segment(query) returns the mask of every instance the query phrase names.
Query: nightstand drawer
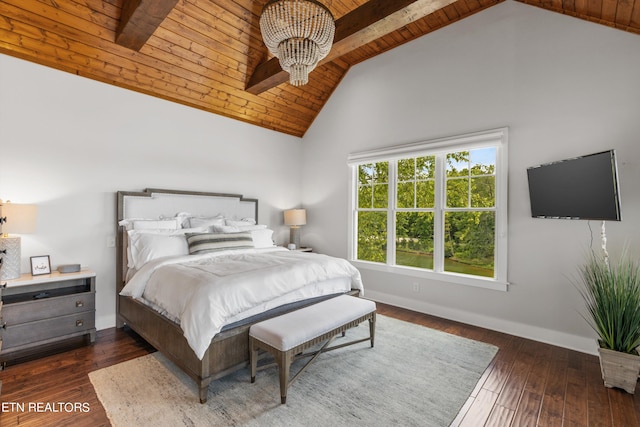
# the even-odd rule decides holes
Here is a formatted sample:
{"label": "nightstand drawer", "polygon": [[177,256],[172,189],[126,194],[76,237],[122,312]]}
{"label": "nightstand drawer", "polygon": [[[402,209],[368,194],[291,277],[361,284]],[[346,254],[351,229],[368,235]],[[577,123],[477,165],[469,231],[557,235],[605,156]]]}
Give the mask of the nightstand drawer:
{"label": "nightstand drawer", "polygon": [[91,311],[95,311],[95,294],[91,292],[85,292],[61,297],[45,298],[26,302],[11,304],[7,304],[2,308],[1,315],[3,322],[9,326],[15,325],[19,323],[32,322],[49,318]]}
{"label": "nightstand drawer", "polygon": [[3,351],[12,349],[19,346],[41,342],[64,336],[79,335],[87,333],[87,331],[95,328],[95,316],[93,311],[71,315],[58,317],[49,319],[26,323],[19,324],[14,326],[7,324],[2,335],[2,347]]}

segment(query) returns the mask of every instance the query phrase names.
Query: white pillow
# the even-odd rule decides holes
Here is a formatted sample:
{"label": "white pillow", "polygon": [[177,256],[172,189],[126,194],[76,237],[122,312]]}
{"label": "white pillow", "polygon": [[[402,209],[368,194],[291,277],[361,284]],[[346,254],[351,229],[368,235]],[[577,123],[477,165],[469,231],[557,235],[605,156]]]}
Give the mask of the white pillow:
{"label": "white pillow", "polygon": [[198,227],[204,227],[221,226],[225,226],[225,218],[220,215],[213,217],[192,217],[188,219],[189,225],[191,228]]}
{"label": "white pillow", "polygon": [[206,231],[206,228],[195,228],[191,229],[171,230],[132,230],[128,231],[128,266],[131,268],[140,269],[143,265],[152,260],[162,257],[188,255],[189,251],[185,235],[186,233]]}
{"label": "white pillow", "polygon": [[176,214],[176,218],[180,221],[181,227],[188,228],[190,227],[189,220],[192,216],[190,213],[184,212],[180,212]]}
{"label": "white pillow", "polygon": [[227,226],[235,226],[239,227],[255,225],[256,223],[255,219],[249,218],[244,218],[240,220],[232,220],[228,219],[225,221]]}
{"label": "white pillow", "polygon": [[181,228],[181,220],[178,218],[171,218],[167,219],[129,219],[121,220],[118,224],[125,227],[127,231],[132,230],[176,230]]}
{"label": "white pillow", "polygon": [[274,247],[275,245],[272,239],[272,236],[274,231],[270,229],[264,228],[262,229],[258,229],[250,231],[254,244],[254,248],[263,248]]}
{"label": "white pillow", "polygon": [[235,233],[240,232],[239,228],[234,226],[220,225],[214,225],[210,227],[211,231],[212,231],[219,233]]}
{"label": "white pillow", "polygon": [[255,230],[266,229],[268,228],[267,225],[263,224],[257,224],[255,225],[251,225],[237,226],[237,228],[241,231],[251,231]]}
{"label": "white pillow", "polygon": [[250,231],[263,229],[267,229],[267,225],[262,224],[254,225],[247,225],[245,222],[244,225],[237,226],[229,225],[213,225],[210,230],[220,233],[234,233],[246,231]]}

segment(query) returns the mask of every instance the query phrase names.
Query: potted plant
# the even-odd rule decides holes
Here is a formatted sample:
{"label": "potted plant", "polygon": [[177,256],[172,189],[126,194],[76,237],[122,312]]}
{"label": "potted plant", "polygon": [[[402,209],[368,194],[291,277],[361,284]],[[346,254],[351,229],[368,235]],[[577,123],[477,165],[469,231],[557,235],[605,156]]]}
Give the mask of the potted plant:
{"label": "potted plant", "polygon": [[585,301],[588,314],[585,318],[598,334],[600,365],[605,386],[622,388],[629,393],[634,393],[640,368],[640,356],[638,350],[640,343],[640,266],[624,254],[618,262],[610,263],[607,256],[599,257],[592,253],[587,263],[580,268],[580,272],[583,286],[579,287],[580,292]]}

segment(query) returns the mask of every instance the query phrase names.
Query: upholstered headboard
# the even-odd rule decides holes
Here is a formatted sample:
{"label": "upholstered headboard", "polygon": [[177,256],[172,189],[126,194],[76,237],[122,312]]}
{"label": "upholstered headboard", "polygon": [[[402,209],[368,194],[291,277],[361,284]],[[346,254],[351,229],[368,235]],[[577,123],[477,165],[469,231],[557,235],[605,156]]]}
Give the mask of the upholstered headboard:
{"label": "upholstered headboard", "polygon": [[117,295],[122,290],[125,281],[127,265],[126,240],[125,228],[118,225],[123,219],[159,219],[175,217],[179,213],[186,212],[194,216],[203,217],[211,217],[221,215],[226,218],[235,219],[251,218],[258,221],[258,200],[247,198],[237,194],[215,193],[160,189],[153,189],[149,188],[139,192],[123,191],[117,191],[117,205],[116,240],[117,252],[116,275],[116,289]]}

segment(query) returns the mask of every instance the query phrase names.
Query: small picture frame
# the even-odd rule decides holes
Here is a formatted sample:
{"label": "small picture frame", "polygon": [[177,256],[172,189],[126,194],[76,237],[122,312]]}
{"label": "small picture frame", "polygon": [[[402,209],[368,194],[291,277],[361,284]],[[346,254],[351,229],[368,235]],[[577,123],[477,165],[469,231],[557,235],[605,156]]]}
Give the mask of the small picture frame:
{"label": "small picture frame", "polygon": [[30,257],[31,267],[31,273],[33,276],[40,275],[51,274],[50,259],[49,255],[44,255],[42,256],[34,256]]}

